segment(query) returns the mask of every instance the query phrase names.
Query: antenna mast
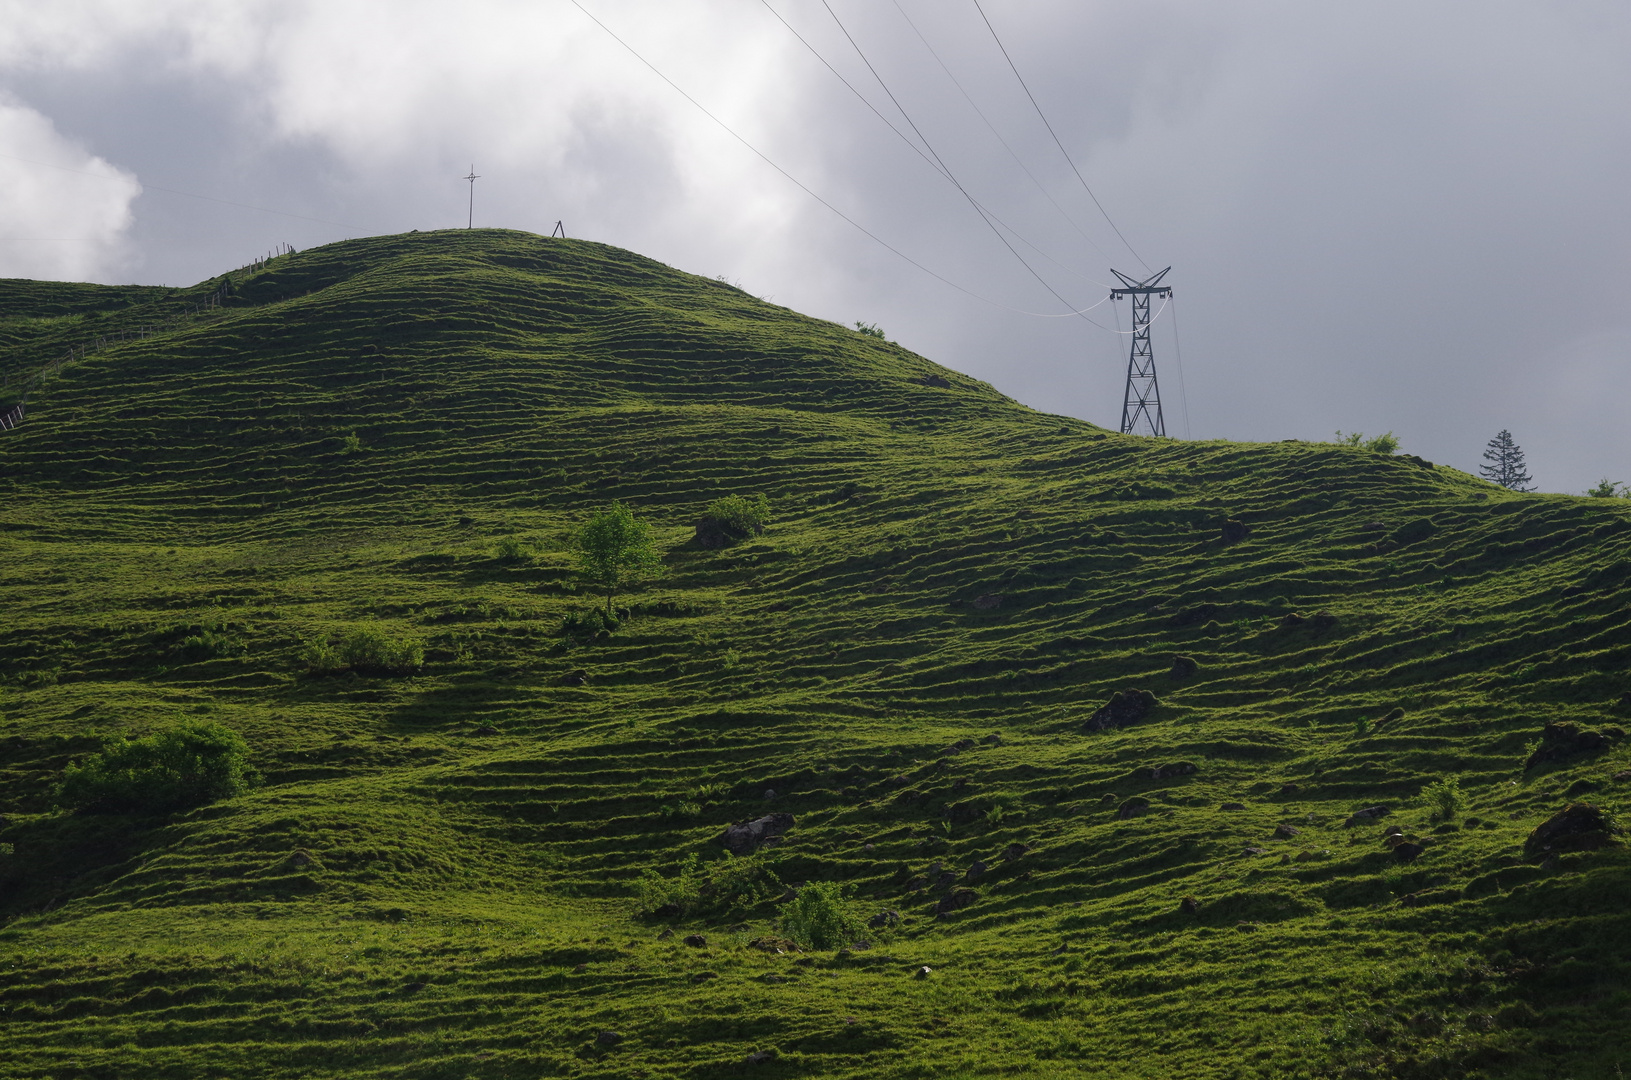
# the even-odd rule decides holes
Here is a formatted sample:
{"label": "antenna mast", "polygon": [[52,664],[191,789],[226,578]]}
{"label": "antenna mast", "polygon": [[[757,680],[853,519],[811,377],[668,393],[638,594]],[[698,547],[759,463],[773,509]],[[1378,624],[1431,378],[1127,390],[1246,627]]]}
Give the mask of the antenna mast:
{"label": "antenna mast", "polygon": [[1112,273],[1122,282],[1124,287],[1112,290],[1111,299],[1130,297],[1132,301],[1133,327],[1121,425],[1122,434],[1133,434],[1141,425],[1148,428],[1147,435],[1166,436],[1150,335],[1150,299],[1154,294],[1170,300],[1172,289],[1159,283],[1170,270],[1171,266],[1143,280],[1137,280],[1112,269]]}
{"label": "antenna mast", "polygon": [[481,178],[473,172],[473,163],[470,169],[470,174],[462,179],[469,181],[470,185],[469,215],[467,221],[467,230],[473,226],[473,192],[474,180]]}

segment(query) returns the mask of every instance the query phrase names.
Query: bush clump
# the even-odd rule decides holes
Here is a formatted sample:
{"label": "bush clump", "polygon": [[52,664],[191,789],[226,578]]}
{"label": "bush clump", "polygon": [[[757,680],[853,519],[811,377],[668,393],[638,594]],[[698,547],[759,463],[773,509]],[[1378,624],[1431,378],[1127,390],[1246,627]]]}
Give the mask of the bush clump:
{"label": "bush clump", "polygon": [[627,610],[607,612],[597,607],[579,611],[569,612],[562,620],[562,636],[577,638],[592,638],[604,633],[608,634],[615,633],[627,615]]}
{"label": "bush clump", "polygon": [[115,813],[166,813],[198,806],[243,793],[260,780],[258,774],[248,763],[249,746],[236,731],[216,723],[190,723],[135,740],[124,735],[106,740],[101,751],[81,763],[69,765],[54,792],[59,803],[80,810]]}
{"label": "bush clump", "polygon": [[706,549],[724,548],[763,533],[770,521],[770,503],[762,493],[754,496],[730,495],[711,502],[695,528],[695,538],[698,545]]}
{"label": "bush clump", "polygon": [[805,886],[781,908],[783,931],[802,946],[819,949],[836,949],[849,944],[860,937],[864,924],[846,889],[837,882],[814,882]]}
{"label": "bush clump", "polygon": [[1420,793],[1440,819],[1447,821],[1454,819],[1465,806],[1465,795],[1456,777],[1447,777],[1425,786]]}
{"label": "bush clump", "polygon": [[337,639],[322,637],[309,640],[302,646],[301,663],[307,673],[313,675],[329,675],[351,671],[361,674],[388,675],[408,675],[418,671],[424,664],[424,648],[421,642],[409,636],[393,636],[377,625],[366,625],[354,629]]}
{"label": "bush clump", "polygon": [[638,911],[648,915],[681,916],[697,914],[721,914],[737,907],[748,907],[770,897],[783,887],[775,871],[777,858],[770,852],[759,852],[746,856],[734,856],[726,852],[719,861],[703,864],[694,853],[682,863],[674,876],[666,877],[651,868],[644,869],[635,884]]}
{"label": "bush clump", "polygon": [[523,563],[531,561],[534,555],[534,545],[523,538],[512,535],[501,538],[496,546],[495,555],[498,561],[508,563]]}

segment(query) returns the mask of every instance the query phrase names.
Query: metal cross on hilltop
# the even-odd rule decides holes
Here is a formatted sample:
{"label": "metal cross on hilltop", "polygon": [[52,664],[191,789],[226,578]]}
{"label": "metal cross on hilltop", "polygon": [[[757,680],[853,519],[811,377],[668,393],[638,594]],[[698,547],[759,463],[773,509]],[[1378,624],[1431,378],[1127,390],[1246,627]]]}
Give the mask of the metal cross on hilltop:
{"label": "metal cross on hilltop", "polygon": [[467,229],[473,227],[473,192],[474,180],[481,178],[473,172],[473,163],[470,170],[470,174],[463,178],[470,182],[469,216],[467,220]]}

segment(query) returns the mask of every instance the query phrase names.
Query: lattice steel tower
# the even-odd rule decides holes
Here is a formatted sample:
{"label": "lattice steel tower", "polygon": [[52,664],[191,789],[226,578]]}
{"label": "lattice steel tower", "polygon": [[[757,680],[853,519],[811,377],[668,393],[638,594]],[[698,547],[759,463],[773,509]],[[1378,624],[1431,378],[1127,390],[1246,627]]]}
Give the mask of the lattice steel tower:
{"label": "lattice steel tower", "polygon": [[1160,285],[1161,281],[1170,270],[1171,266],[1144,280],[1136,280],[1112,269],[1112,273],[1124,284],[1111,292],[1112,300],[1130,296],[1132,301],[1133,327],[1121,425],[1122,434],[1132,434],[1142,425],[1147,425],[1149,435],[1164,436],[1165,430],[1150,334],[1150,302],[1152,295],[1171,299],[1172,288]]}

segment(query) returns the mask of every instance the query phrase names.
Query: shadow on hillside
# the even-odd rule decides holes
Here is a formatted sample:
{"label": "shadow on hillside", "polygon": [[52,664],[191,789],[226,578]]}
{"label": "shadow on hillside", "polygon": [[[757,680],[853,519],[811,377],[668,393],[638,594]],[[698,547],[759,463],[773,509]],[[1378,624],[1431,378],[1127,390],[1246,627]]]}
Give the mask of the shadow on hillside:
{"label": "shadow on hillside", "polygon": [[11,846],[10,854],[0,855],[0,920],[8,921],[22,914],[50,910],[68,901],[89,894],[122,875],[126,864],[143,852],[152,833],[165,824],[164,820],[97,814],[66,814],[41,817],[0,829],[0,842]]}

